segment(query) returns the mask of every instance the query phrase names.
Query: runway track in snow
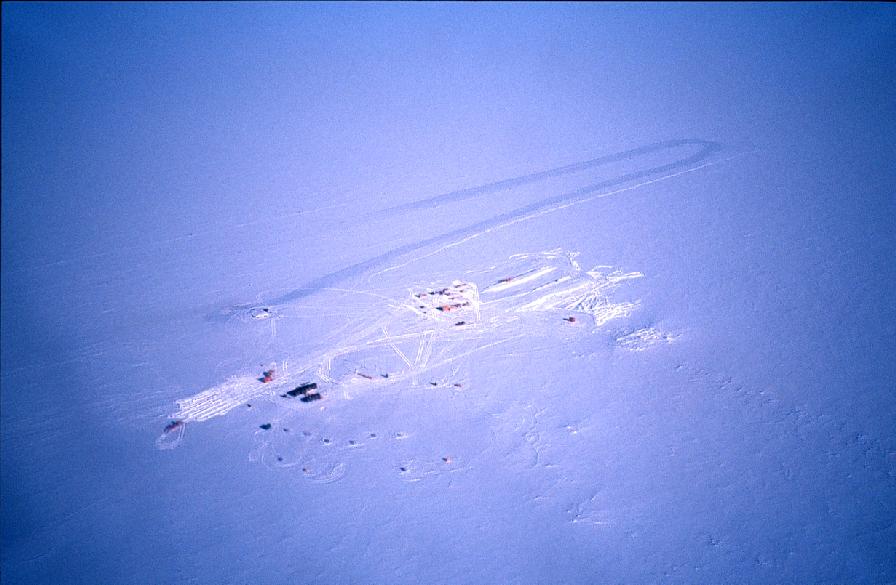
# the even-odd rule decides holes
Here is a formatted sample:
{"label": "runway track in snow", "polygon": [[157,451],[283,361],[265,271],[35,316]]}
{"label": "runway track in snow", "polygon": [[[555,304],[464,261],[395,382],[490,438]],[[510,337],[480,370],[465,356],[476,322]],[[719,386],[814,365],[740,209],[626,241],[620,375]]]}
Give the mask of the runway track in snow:
{"label": "runway track in snow", "polygon": [[716,142],[693,139],[677,139],[656,143],[585,161],[435,196],[425,199],[384,209],[371,215],[375,219],[381,219],[414,211],[432,209],[447,204],[482,197],[502,191],[599,168],[616,162],[629,161],[652,155],[662,155],[683,147],[693,147],[695,152],[663,164],[656,164],[540,200],[518,208],[443,234],[399,246],[367,260],[353,264],[315,279],[300,287],[268,301],[269,305],[285,304],[307,297],[342,281],[368,273],[372,276],[393,270],[459,245],[489,233],[547,214],[594,200],[630,191],[725,162],[743,154],[737,151],[725,158],[726,147]]}

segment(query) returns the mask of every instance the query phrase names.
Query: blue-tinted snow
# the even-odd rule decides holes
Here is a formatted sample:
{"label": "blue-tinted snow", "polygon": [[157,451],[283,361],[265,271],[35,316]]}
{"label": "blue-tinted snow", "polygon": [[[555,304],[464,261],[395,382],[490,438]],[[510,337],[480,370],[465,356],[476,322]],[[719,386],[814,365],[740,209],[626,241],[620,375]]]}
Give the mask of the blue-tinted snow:
{"label": "blue-tinted snow", "polygon": [[[896,361],[894,99],[896,11],[889,5],[275,4],[4,4],[2,114],[2,574],[4,583],[886,583],[896,581]],[[517,312],[526,302],[492,305],[494,311],[439,337],[428,355],[419,337],[359,348],[380,328],[420,333],[421,316],[403,309],[413,294],[461,281],[484,289],[525,274],[512,259],[557,250],[572,254],[582,273],[641,274],[582,307],[630,307],[609,321],[544,300],[541,312]],[[241,376],[256,377],[273,363],[281,375],[318,379],[325,399],[307,404],[269,392],[218,417],[187,423],[177,448],[158,450],[155,442],[182,400]],[[341,384],[320,379],[319,363],[332,356]],[[418,369],[403,368],[391,343]]]}

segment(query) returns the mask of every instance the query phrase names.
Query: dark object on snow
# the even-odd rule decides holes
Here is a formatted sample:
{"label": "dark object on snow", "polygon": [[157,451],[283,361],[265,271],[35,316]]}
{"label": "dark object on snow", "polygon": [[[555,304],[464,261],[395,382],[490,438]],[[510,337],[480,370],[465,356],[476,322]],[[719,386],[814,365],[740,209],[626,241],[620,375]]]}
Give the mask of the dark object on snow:
{"label": "dark object on snow", "polygon": [[299,386],[294,389],[287,392],[286,395],[293,397],[295,397],[301,394],[304,395],[310,390],[314,390],[318,387],[316,383],[307,383]]}
{"label": "dark object on snow", "polygon": [[181,420],[172,420],[164,429],[164,433],[169,433],[183,426],[184,422]]}
{"label": "dark object on snow", "polygon": [[571,323],[575,323],[576,322],[576,318],[574,316],[570,316],[563,319],[563,320]]}
{"label": "dark object on snow", "polygon": [[263,372],[263,376],[257,379],[263,383],[268,383],[274,380],[274,370],[268,370]]}
{"label": "dark object on snow", "polygon": [[263,430],[269,430],[273,427],[272,426],[270,423],[266,423],[259,426]]}
{"label": "dark object on snow", "polygon": [[465,321],[459,321],[455,323],[455,326],[460,326],[465,325]]}
{"label": "dark object on snow", "polygon": [[302,402],[312,402],[321,399],[322,397],[320,393],[315,392],[313,393],[306,393],[301,399]]}

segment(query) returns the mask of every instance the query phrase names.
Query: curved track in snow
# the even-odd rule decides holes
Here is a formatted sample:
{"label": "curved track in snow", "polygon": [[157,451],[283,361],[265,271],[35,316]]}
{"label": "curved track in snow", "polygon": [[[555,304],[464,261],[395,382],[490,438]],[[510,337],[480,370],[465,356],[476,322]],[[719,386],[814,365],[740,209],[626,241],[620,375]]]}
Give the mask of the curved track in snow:
{"label": "curved track in snow", "polygon": [[[720,158],[725,149],[720,143],[695,139],[679,139],[660,142],[578,163],[439,195],[418,201],[385,209],[373,217],[381,217],[429,208],[488,195],[501,191],[598,168],[615,162],[628,161],[637,163],[638,158],[666,154],[683,147],[696,149],[693,153],[676,158],[670,162],[650,165],[624,174],[539,200],[524,206],[440,235],[396,247],[382,254],[319,277],[292,291],[270,300],[267,304],[274,305],[287,303],[306,297],[340,282],[378,269],[385,272],[435,254],[480,236],[514,224],[575,205],[635,189],[721,163],[734,157]],[[402,258],[416,253],[420,254],[400,262]]]}

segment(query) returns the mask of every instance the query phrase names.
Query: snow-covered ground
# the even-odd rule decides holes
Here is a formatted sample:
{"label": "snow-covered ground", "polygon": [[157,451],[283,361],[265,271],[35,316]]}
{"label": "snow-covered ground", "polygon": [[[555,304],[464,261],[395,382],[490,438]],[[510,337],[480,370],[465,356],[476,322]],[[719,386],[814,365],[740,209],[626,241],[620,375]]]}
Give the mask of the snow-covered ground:
{"label": "snow-covered ground", "polygon": [[889,5],[238,4],[6,4],[3,11],[2,382],[1,389],[2,583],[259,584],[896,583],[896,98],[896,9]]}

